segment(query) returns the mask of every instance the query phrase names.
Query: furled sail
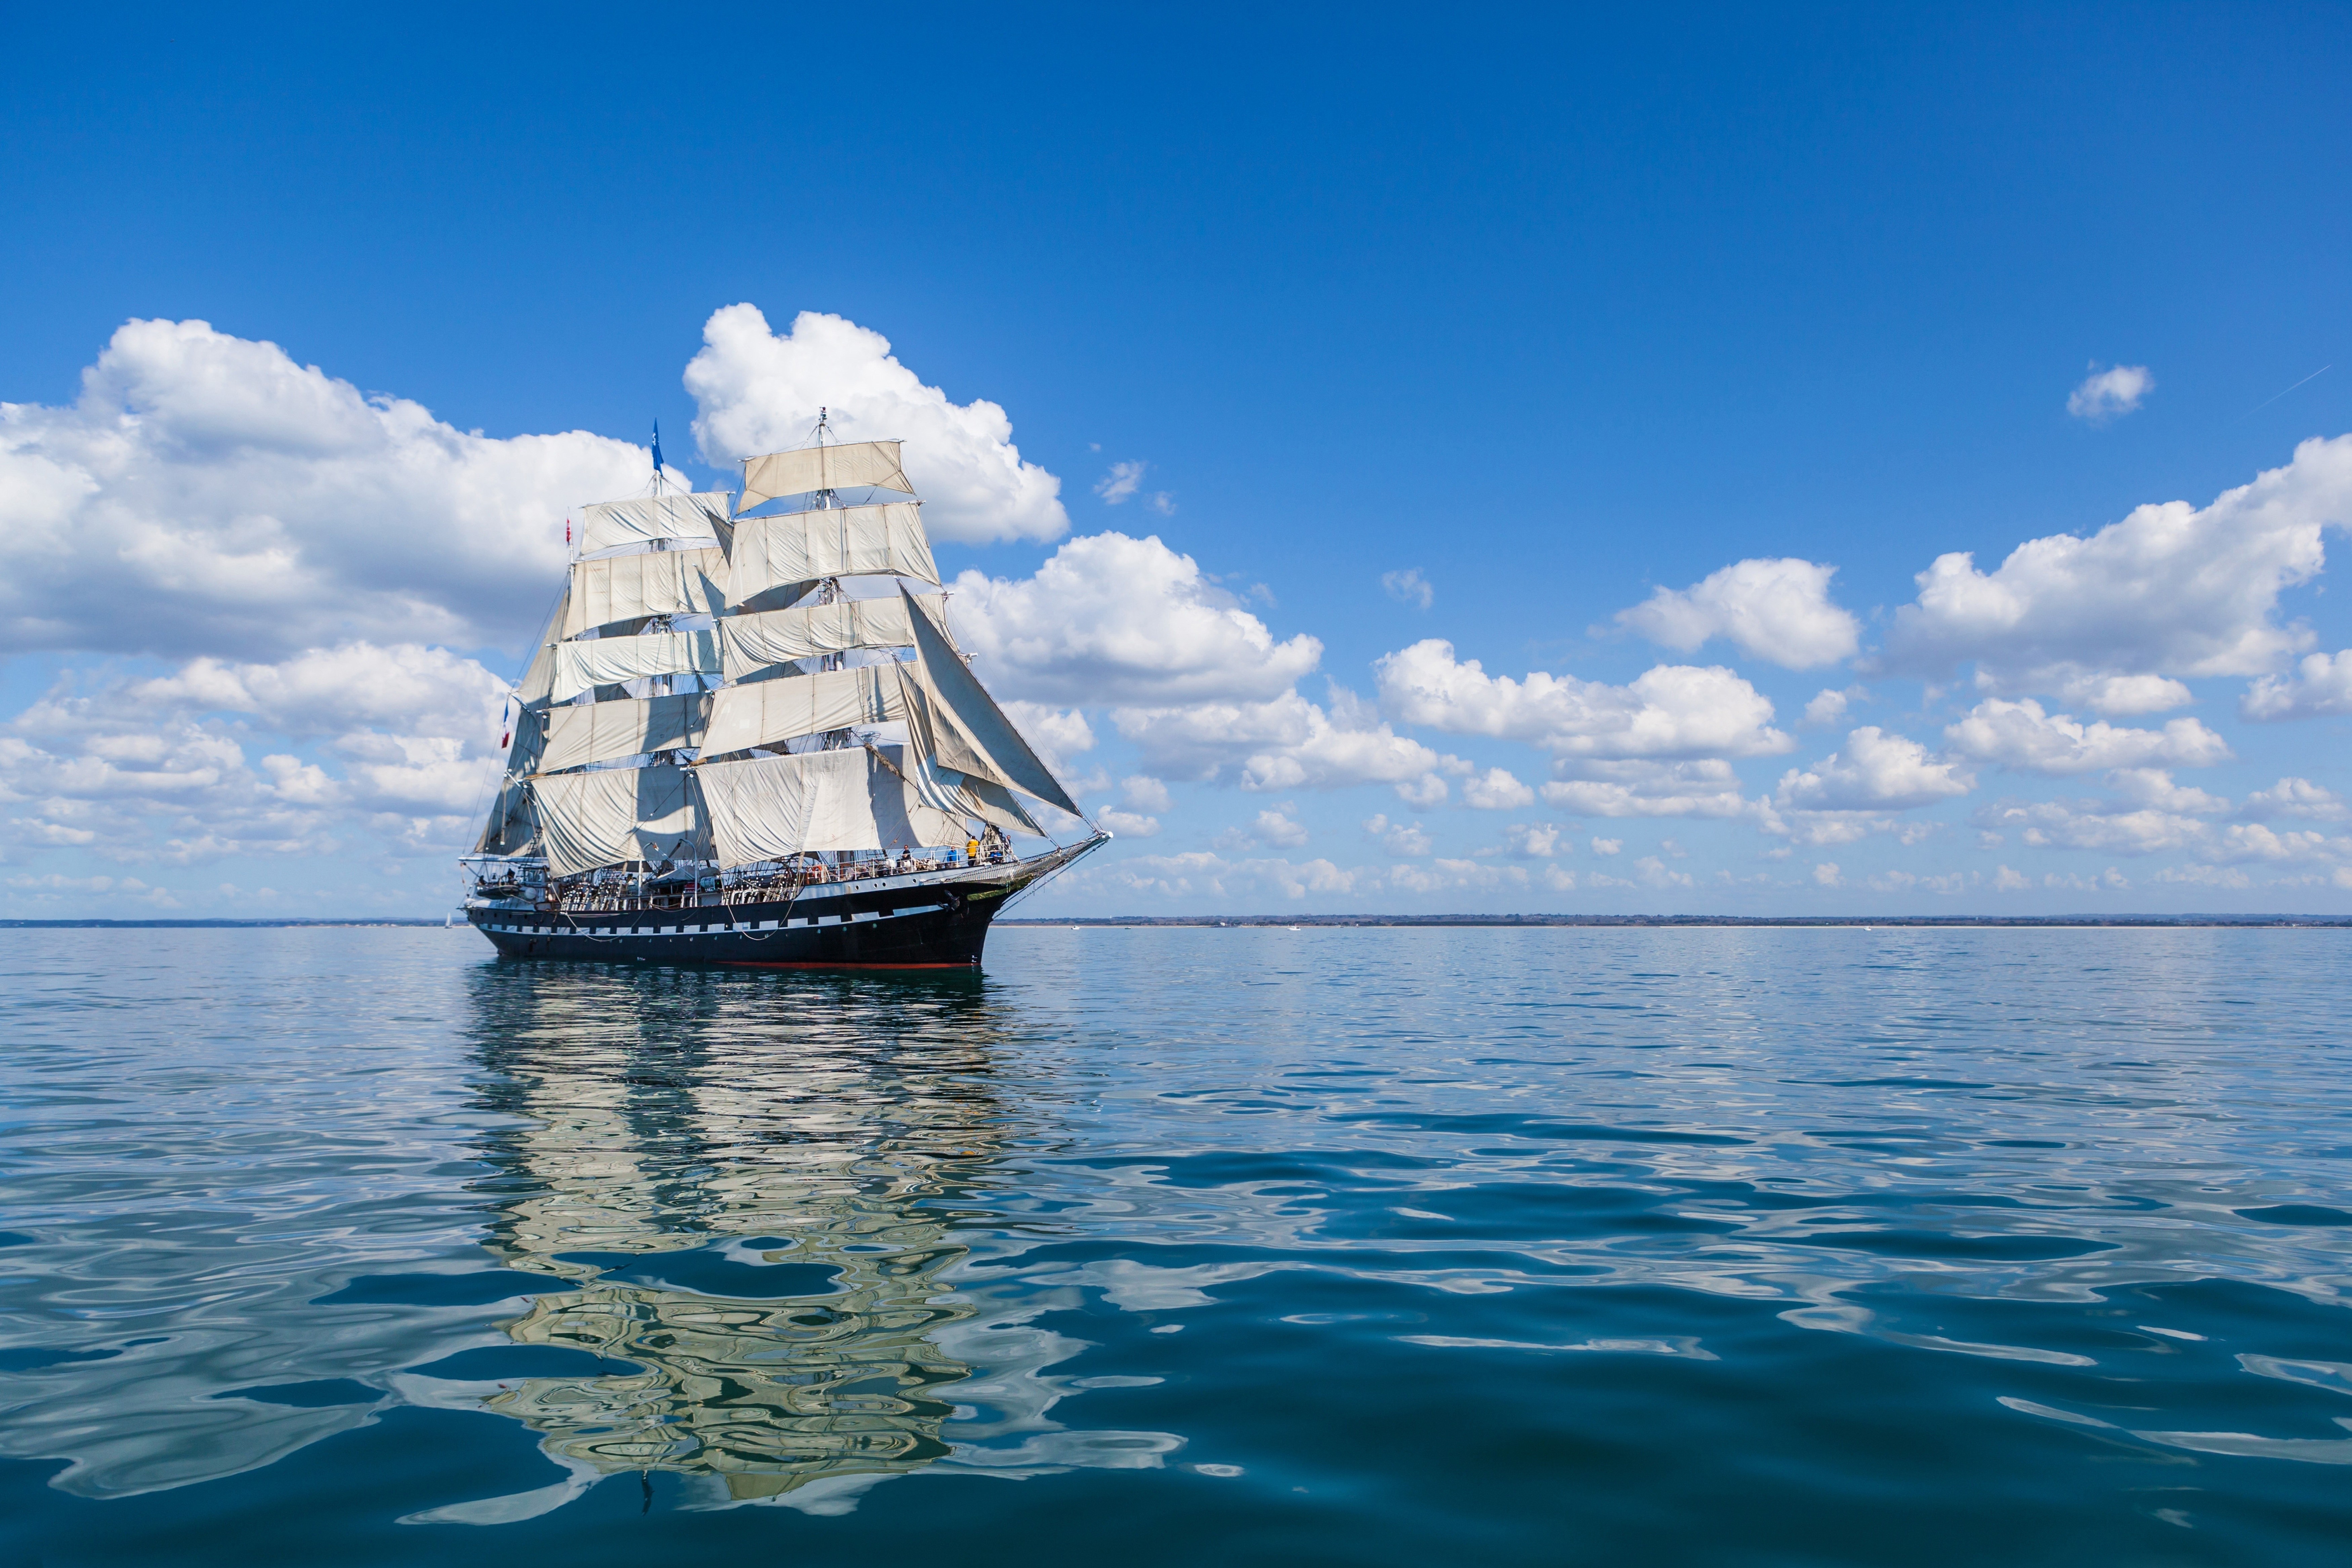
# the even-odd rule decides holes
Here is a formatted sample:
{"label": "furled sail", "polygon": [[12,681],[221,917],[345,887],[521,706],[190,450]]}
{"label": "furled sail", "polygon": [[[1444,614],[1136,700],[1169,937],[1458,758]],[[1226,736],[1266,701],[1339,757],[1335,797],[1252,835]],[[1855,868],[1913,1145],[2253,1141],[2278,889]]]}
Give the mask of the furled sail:
{"label": "furled sail", "polygon": [[723,609],[726,564],[720,550],[714,548],[646,552],[577,561],[572,564],[565,609],[557,636],[559,640],[572,638],[591,628],[652,616],[715,615]]}
{"label": "furled sail", "polygon": [[919,727],[919,742],[944,766],[1027,793],[1074,816],[1084,816],[1076,803],[970,671],[929,614],[903,591],[918,658],[914,664],[897,667],[915,691],[908,700],[910,722]]}
{"label": "furled sail", "polygon": [[847,488],[876,487],[912,493],[913,488],[902,471],[898,441],[870,441],[810,447],[755,457],[745,460],[744,487],[737,510],[747,510],[778,497]]}
{"label": "furled sail", "polygon": [[672,765],[539,775],[529,781],[541,843],[551,875],[572,875],[629,860],[677,857],[688,850],[697,824],[684,771]]}
{"label": "furled sail", "polygon": [[[853,649],[900,647],[912,643],[912,631],[903,602],[895,595],[887,598],[837,600],[832,603],[724,617],[716,623],[721,642],[722,665],[730,679],[740,679],[758,667]],[[919,602],[936,607],[943,602],[940,595],[919,595]]]}
{"label": "furled sail", "polygon": [[728,517],[731,496],[722,491],[687,495],[669,493],[592,504],[583,508],[580,550],[583,555],[627,544],[677,539],[714,542],[716,522]]}
{"label": "furled sail", "polygon": [[700,765],[695,773],[709,811],[713,847],[721,868],[786,858],[804,851],[899,849],[953,842],[962,838],[966,829],[929,805],[907,782],[900,762],[901,747],[845,749]]}
{"label": "furled sail", "polygon": [[560,703],[598,686],[663,675],[695,674],[717,677],[720,669],[716,634],[709,629],[561,642],[554,645],[555,661],[551,695]]}
{"label": "furled sail", "polygon": [[653,752],[698,746],[711,698],[706,694],[682,694],[671,696],[552,707],[546,713],[547,739],[540,770],[551,773]]}
{"label": "furled sail", "polygon": [[728,600],[735,606],[772,589],[840,575],[890,573],[936,583],[939,574],[920,519],[919,502],[907,501],[829,509],[738,520],[729,566]]}
{"label": "furled sail", "polygon": [[758,680],[728,687],[716,693],[701,744],[703,754],[715,757],[800,736],[903,718],[906,712],[895,666],[882,665]]}

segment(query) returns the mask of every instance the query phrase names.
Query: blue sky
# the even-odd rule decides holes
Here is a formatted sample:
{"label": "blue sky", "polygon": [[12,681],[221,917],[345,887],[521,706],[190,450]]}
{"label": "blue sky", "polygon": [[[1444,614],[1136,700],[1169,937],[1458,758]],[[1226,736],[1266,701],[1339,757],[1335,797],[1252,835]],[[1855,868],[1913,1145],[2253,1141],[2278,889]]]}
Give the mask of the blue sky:
{"label": "blue sky", "polygon": [[[1986,573],[2027,540],[2095,531],[2147,502],[2209,503],[2352,426],[2345,288],[2347,16],[2338,8],[2032,10],[1883,12],[1194,12],[1160,21],[1081,10],[839,14],[257,10],[196,32],[173,12],[24,15],[5,72],[11,244],[0,256],[0,400],[61,409],[125,321],[195,321],[494,439],[579,430],[635,442],[660,417],[667,456],[704,480],[683,373],[714,310],[749,301],[781,335],[804,310],[854,321],[950,402],[1000,405],[1022,458],[1060,478],[1066,533],[942,539],[943,567],[1022,581],[1066,539],[1151,532],[1235,595],[1277,645],[1309,635],[1321,656],[1296,690],[1333,711],[1327,679],[1381,705],[1392,731],[1475,768],[1557,783],[1558,743],[1410,721],[1384,698],[1375,661],[1431,637],[1496,677],[1542,671],[1622,688],[1661,663],[1736,669],[1791,745],[1731,756],[1743,801],[1853,749],[1853,725],[1909,738],[1968,791],[1807,834],[1782,820],[1492,808],[1402,802],[1387,778],[1251,790],[1240,759],[1172,792],[1059,908],[1885,910],[2352,909],[2327,805],[2248,816],[2282,776],[2345,795],[2345,716],[2323,689],[2266,723],[2240,717],[2252,667],[2216,676],[2121,650],[2113,668],[2183,680],[2191,703],[2110,719],[2140,730],[2193,718],[2228,749],[2121,747],[2205,796],[2134,839],[2068,818],[2036,846],[1982,815],[2000,802],[2121,801],[2110,767],[2035,772],[1946,733],[1989,698],[2097,720],[2037,676],[1873,674],[1849,660],[1793,671],[1724,640],[1676,650],[1617,626],[1617,613],[1746,559],[1834,564],[1829,595],[1857,618],[1864,663],[1935,558],[1969,551]],[[0,903],[16,912],[254,912],[263,887],[289,907],[438,911],[448,900],[428,811],[344,805],[297,832],[207,834],[202,803],[131,836],[100,826],[106,795],[43,817],[55,770],[4,786],[31,807],[0,840]],[[16,611],[4,685],[23,741],[61,759],[55,681],[86,696],[173,676],[193,657],[287,658],[300,647],[142,637],[158,618],[126,602],[119,625]],[[169,719],[324,773],[367,749],[181,693]],[[510,619],[423,616],[407,637],[506,669],[543,596],[521,592]],[[2309,631],[2271,669],[2352,643],[2324,571],[2280,591],[2264,624]],[[2095,366],[2145,367],[2153,387],[2105,420],[2069,416],[2068,396]],[[1153,776],[1107,709],[1073,773]],[[1123,507],[1095,493],[1117,461],[1150,465]],[[1801,724],[1815,692],[1859,686],[1843,721]],[[1549,857],[1508,851],[1508,825],[1560,830]],[[2304,847],[2247,858],[2246,832],[2263,823]],[[1386,835],[1418,821],[1429,849],[1400,856]],[[1400,601],[1381,578],[1408,570],[1430,586]],[[2309,506],[2346,521],[2324,476]],[[340,510],[364,531],[370,492]]]}

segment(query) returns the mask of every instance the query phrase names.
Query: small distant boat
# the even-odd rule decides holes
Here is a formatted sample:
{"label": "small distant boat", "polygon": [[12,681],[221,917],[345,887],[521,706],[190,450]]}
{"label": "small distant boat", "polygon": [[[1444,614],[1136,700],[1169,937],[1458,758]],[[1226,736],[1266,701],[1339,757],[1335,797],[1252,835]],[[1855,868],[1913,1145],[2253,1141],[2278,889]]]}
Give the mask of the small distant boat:
{"label": "small distant boat", "polygon": [[[740,492],[678,493],[656,471],[646,495],[586,506],[567,583],[517,690],[506,767],[486,825],[464,867],[471,878],[465,915],[505,957],[708,963],[773,968],[970,969],[979,966],[989,925],[1006,904],[1108,840],[972,673],[949,632],[938,571],[896,440],[833,444],[822,416],[808,447],[745,459]],[[1032,812],[1040,803],[1084,825],[1076,842],[1056,842]],[[1046,841],[1024,856],[1013,835]]]}

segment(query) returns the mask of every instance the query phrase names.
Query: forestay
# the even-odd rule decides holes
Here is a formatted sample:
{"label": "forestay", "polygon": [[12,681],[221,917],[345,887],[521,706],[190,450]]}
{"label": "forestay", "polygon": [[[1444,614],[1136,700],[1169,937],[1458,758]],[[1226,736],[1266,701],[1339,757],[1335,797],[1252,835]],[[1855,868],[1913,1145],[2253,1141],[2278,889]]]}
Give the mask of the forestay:
{"label": "forestay", "polygon": [[709,629],[555,643],[552,699],[560,703],[598,686],[663,675],[695,674],[717,677],[720,669],[716,634]]}
{"label": "forestay", "polygon": [[736,606],[769,590],[834,576],[890,573],[936,584],[939,573],[920,520],[919,502],[907,501],[797,512],[739,520],[729,562],[728,603]]}
{"label": "forestay", "polygon": [[715,757],[803,735],[902,719],[906,712],[895,666],[882,665],[759,680],[726,688],[716,694],[701,744],[704,755]]}
{"label": "forestay", "polygon": [[955,842],[964,837],[964,828],[925,803],[906,783],[900,763],[901,747],[845,749],[700,765],[695,770],[709,815],[713,847],[721,868],[783,859],[807,850],[890,850]]}
{"label": "forestay", "polygon": [[[853,600],[725,617],[718,622],[723,667],[730,679],[740,679],[759,667],[852,649],[901,647],[912,642],[911,627],[903,602],[895,595],[888,598]],[[921,595],[918,601],[936,606],[944,604],[940,595]]]}
{"label": "forestay", "polygon": [[737,510],[747,510],[778,497],[838,489],[873,487],[912,493],[914,488],[907,479],[900,466],[900,441],[869,441],[805,448],[755,457],[745,460],[744,489]]}
{"label": "forestay", "polygon": [[546,712],[547,738],[540,769],[551,773],[657,752],[698,746],[710,699],[706,693],[679,695],[552,707]]}
{"label": "forestay", "polygon": [[1027,793],[1074,816],[1084,816],[1076,803],[971,673],[927,611],[901,590],[908,609],[917,662],[897,667],[915,690],[906,700],[919,744],[944,766]]}
{"label": "forestay", "polygon": [[628,544],[682,539],[715,543],[717,521],[728,518],[731,498],[726,491],[685,495],[671,493],[592,504],[583,508],[579,549],[583,555]]}
{"label": "forestay", "polygon": [[727,566],[721,551],[714,548],[646,552],[574,562],[558,639],[570,639],[591,628],[653,616],[718,615],[723,607]]}
{"label": "forestay", "polygon": [[541,841],[551,875],[567,876],[625,861],[682,857],[689,850],[697,824],[683,770],[671,765],[535,776],[530,783]]}

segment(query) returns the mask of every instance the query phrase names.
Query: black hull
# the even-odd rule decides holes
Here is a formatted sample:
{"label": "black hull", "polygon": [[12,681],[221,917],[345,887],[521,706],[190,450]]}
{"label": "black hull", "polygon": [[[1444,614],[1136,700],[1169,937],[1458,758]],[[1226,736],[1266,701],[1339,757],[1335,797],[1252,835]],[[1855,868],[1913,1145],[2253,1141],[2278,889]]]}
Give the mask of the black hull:
{"label": "black hull", "polygon": [[1011,896],[1042,879],[1095,847],[1098,839],[1026,862],[812,886],[791,899],[681,909],[556,911],[523,908],[470,907],[466,914],[504,957],[614,963],[646,962],[792,969],[977,970],[989,926]]}

